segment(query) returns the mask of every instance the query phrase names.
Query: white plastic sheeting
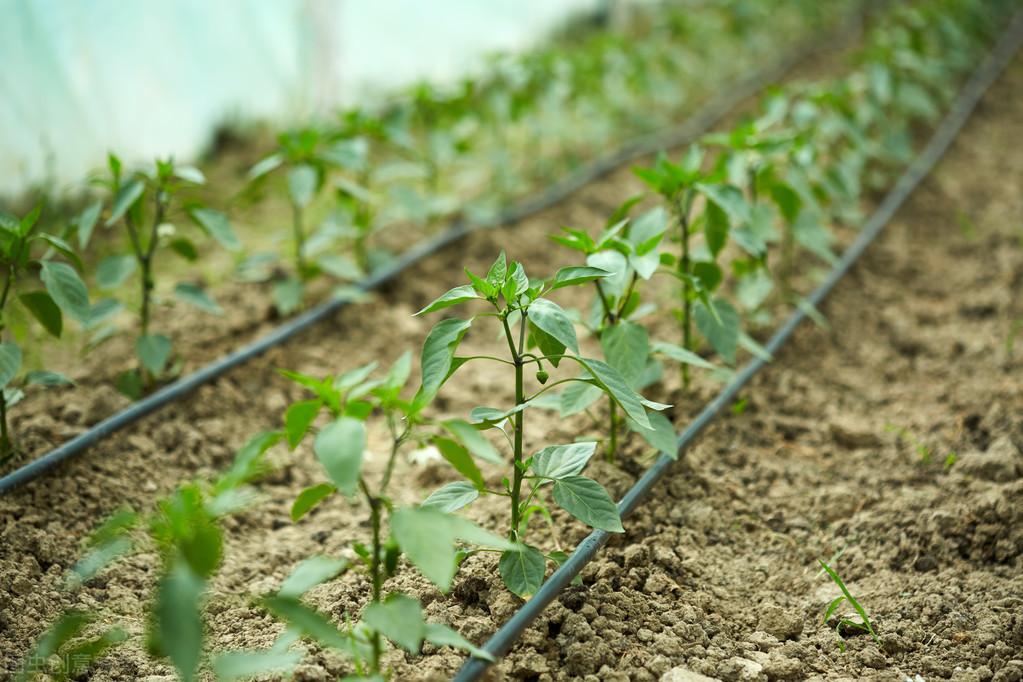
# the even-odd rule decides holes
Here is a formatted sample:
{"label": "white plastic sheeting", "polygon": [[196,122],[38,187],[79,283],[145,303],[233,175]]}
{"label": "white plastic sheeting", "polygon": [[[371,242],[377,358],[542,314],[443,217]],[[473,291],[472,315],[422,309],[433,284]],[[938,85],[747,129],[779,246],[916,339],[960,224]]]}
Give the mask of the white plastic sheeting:
{"label": "white plastic sheeting", "polygon": [[189,159],[201,150],[217,125],[226,121],[270,121],[281,125],[307,119],[336,105],[353,103],[370,93],[383,93],[423,77],[441,81],[477,68],[484,53],[523,48],[572,11],[597,4],[596,0],[203,0],[0,0],[0,194],[13,194],[38,184],[58,192],[104,162],[106,152],[113,149],[128,161],[144,161],[160,154]]}

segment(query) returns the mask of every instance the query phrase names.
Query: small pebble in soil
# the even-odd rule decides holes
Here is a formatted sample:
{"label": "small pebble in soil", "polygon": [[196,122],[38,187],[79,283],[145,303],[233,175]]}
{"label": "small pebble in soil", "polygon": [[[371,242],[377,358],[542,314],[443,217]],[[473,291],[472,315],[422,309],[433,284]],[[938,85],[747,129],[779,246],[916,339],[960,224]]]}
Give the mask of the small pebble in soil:
{"label": "small pebble in soil", "polygon": [[683,667],[677,667],[671,669],[661,676],[660,682],[717,682],[715,678],[709,677]]}
{"label": "small pebble in soil", "polygon": [[864,667],[876,669],[884,669],[886,666],[886,660],[883,654],[873,645],[868,645],[857,653],[857,659]]}
{"label": "small pebble in soil", "polygon": [[767,676],[769,680],[786,680],[799,679],[803,677],[803,664],[797,659],[783,655],[780,651],[776,650],[769,655],[763,666],[763,671]]}
{"label": "small pebble in soil", "polygon": [[796,638],[803,632],[803,620],[798,614],[785,610],[773,604],[767,604],[760,608],[759,630],[767,633],[782,641]]}

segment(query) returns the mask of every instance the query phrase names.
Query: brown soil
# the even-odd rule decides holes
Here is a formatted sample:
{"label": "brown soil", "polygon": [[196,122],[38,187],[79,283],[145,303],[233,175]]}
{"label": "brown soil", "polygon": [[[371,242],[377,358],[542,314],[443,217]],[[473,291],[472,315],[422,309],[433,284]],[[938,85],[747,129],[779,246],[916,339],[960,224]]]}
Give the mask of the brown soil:
{"label": "brown soil", "polygon": [[[747,408],[715,425],[583,575],[584,587],[569,588],[527,633],[494,674],[509,679],[697,679],[690,672],[725,680],[946,678],[1014,682],[1023,676],[1023,391],[1021,350],[1005,347],[1014,321],[1023,318],[1023,204],[1019,203],[1023,161],[1015,144],[1023,109],[1023,59],[1019,59],[987,98],[950,154],[824,308],[831,330],[803,326],[786,349],[746,392]],[[502,246],[536,275],[548,275],[566,257],[544,238],[560,225],[599,226],[608,206],[637,191],[638,183],[626,168],[562,205],[504,232],[479,234],[418,268],[372,303],[351,310],[97,447],[88,456],[0,501],[0,670],[9,671],[63,607],[96,609],[139,634],[158,557],[143,552],[113,567],[73,596],[60,591],[61,576],[78,555],[80,541],[104,514],[125,503],[144,509],[181,479],[213,475],[250,434],[278,423],[286,403],[301,395],[272,368],[322,373],[339,371],[419,345],[433,321],[410,317],[416,308],[461,279],[460,264],[482,271]],[[305,445],[295,453],[274,452],[281,468],[261,485],[264,503],[230,521],[227,558],[209,600],[210,637],[213,650],[267,646],[282,629],[251,602],[274,588],[299,560],[314,553],[345,554],[350,540],[367,536],[363,510],[332,501],[294,525],[286,513],[299,489],[323,477]],[[491,559],[474,557],[463,567],[451,596],[441,595],[410,569],[387,586],[419,595],[431,620],[448,623],[479,644],[515,611],[519,602],[500,587]],[[818,573],[817,558],[831,561],[870,614],[882,643],[851,635],[842,654],[837,634],[820,619],[838,589]],[[509,404],[508,377],[472,364],[455,378],[435,408],[442,414],[463,414],[475,404]],[[460,653],[427,646],[424,657],[391,654],[396,679],[449,678],[463,661]],[[91,680],[173,679],[135,647],[124,647],[102,661]],[[334,617],[357,613],[369,592],[364,580],[353,574],[314,590],[309,600]],[[393,489],[400,502],[413,502],[453,477],[447,466],[402,464]],[[619,497],[647,463],[641,442],[631,439],[620,467],[594,462],[589,472]],[[562,420],[538,410],[528,416],[527,448],[572,440],[588,427],[583,420]],[[670,370],[650,397],[674,397],[673,419],[680,428],[718,387],[705,375],[681,398]],[[92,420],[105,397],[100,397],[27,418],[69,431]],[[314,650],[295,676],[302,680],[332,680],[348,670],[343,660]],[[504,530],[504,505],[477,502],[471,518],[498,531]],[[585,529],[562,517],[561,543],[569,547],[585,535]],[[265,319],[267,303],[251,295],[247,319]],[[493,345],[491,332],[478,329],[468,342],[481,350]],[[554,540],[537,524],[533,541],[552,548]],[[674,338],[669,322],[658,320],[654,336]],[[932,461],[922,461],[916,442],[925,445]]]}

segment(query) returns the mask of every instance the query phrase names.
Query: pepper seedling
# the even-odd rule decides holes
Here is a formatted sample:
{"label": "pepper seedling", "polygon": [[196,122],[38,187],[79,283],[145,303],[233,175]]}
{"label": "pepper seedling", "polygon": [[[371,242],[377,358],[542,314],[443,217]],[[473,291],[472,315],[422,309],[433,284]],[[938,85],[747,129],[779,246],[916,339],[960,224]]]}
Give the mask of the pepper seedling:
{"label": "pepper seedling", "polygon": [[[259,161],[248,172],[250,188],[254,188],[278,168],[286,171],[287,195],[291,210],[293,266],[292,275],[278,281],[272,291],[273,303],[282,314],[293,312],[301,306],[307,282],[323,272],[345,280],[357,280],[363,276],[365,269],[347,257],[329,248],[338,237],[353,236],[358,251],[371,224],[373,196],[367,188],[341,173],[347,171],[363,179],[368,171],[368,140],[362,136],[343,137],[313,128],[302,128],[279,135],[277,150]],[[316,234],[309,235],[309,214],[315,202],[328,189],[335,189],[342,212],[342,221],[328,220]]]}
{"label": "pepper seedling", "polygon": [[[82,264],[74,248],[59,237],[39,230],[41,208],[37,206],[21,219],[0,210],[0,276],[4,277],[0,297],[0,463],[16,454],[16,443],[10,429],[8,411],[24,397],[24,392],[17,382],[20,376],[22,385],[58,386],[72,383],[68,378],[56,372],[44,370],[30,371],[22,375],[23,353],[20,344],[6,338],[11,332],[9,304],[16,300],[50,335],[60,338],[65,314],[84,324],[89,320],[90,310],[87,287],[78,274]],[[55,261],[39,253],[39,246],[61,254],[68,262]],[[44,288],[25,290],[27,284],[37,279]]]}
{"label": "pepper seedling", "polygon": [[[360,562],[355,565],[321,556],[307,559],[277,593],[263,600],[266,609],[327,647],[340,650],[352,660],[358,675],[377,680],[383,673],[384,638],[412,653],[417,653],[423,641],[465,649],[477,655],[489,657],[450,628],[425,622],[419,601],[402,593],[384,594],[385,582],[397,572],[402,554],[443,591],[449,591],[461,555],[455,541],[466,541],[495,550],[517,552],[519,547],[433,506],[396,508],[388,490],[399,452],[407,443],[424,441],[422,409],[427,403],[403,400],[401,393],[411,373],[411,354],[402,355],[382,378],[372,378],[375,362],[334,377],[321,379],[291,372],[282,373],[312,392],[315,397],[294,403],[285,411],[285,438],[294,450],[310,431],[317,431],[313,449],[329,480],[305,489],[294,502],[290,515],[295,523],[335,493],[350,500],[361,499],[369,513],[371,544],[353,543],[352,547]],[[323,616],[301,602],[301,595],[315,584],[336,576],[350,568],[365,570],[371,586],[370,602],[363,611],[361,621],[340,631]],[[389,449],[383,472],[376,481],[364,469],[368,420],[376,416],[387,424]],[[332,420],[320,430],[313,425],[322,411]],[[315,630],[302,625],[317,618],[323,625]],[[385,528],[390,527],[390,538],[384,535]]]}
{"label": "pepper seedling", "polygon": [[[135,400],[153,388],[156,382],[181,368],[172,364],[173,346],[171,337],[151,330],[153,308],[160,301],[157,289],[157,259],[166,249],[191,262],[199,260],[199,249],[189,238],[179,232],[173,221],[185,218],[228,250],[237,251],[241,245],[225,215],[194,198],[186,198],[185,192],[205,184],[205,177],[197,168],[176,164],[172,159],[158,160],[148,169],[126,173],[118,156],[108,156],[109,177],[97,179],[98,184],[108,189],[112,198],[104,225],[109,228],[120,225],[126,233],[129,245],[126,251],[106,257],[96,266],[96,285],[102,290],[116,290],[132,276],[137,276],[139,288],[138,324],[135,345],[138,367],[120,374],[117,381],[118,390]],[[192,282],[182,282],[175,285],[173,293],[178,300],[211,314],[220,314],[223,310],[202,287]],[[99,325],[90,345],[96,345],[117,333],[117,327],[105,321],[124,306],[115,299],[111,298],[98,302],[89,326]],[[90,206],[77,222],[78,239],[84,248],[92,233],[94,207]]]}
{"label": "pepper seedling", "polygon": [[[443,504],[447,511],[456,511],[484,493],[508,497],[510,506],[508,538],[523,544],[531,516],[538,513],[552,521],[541,492],[551,483],[554,503],[587,525],[611,532],[623,532],[617,507],[601,484],[580,474],[597,447],[595,441],[548,446],[528,458],[524,450],[526,413],[532,402],[557,385],[576,383],[597,387],[642,428],[652,429],[646,409],[661,410],[670,406],[648,401],[637,394],[617,370],[602,361],[581,356],[573,323],[566,312],[547,295],[561,288],[584,285],[612,274],[595,266],[561,268],[550,281],[529,280],[521,263],[508,262],[503,250],[484,278],[465,270],[471,283],[451,289],[416,314],[424,314],[475,301],[488,304],[489,310],[464,319],[450,318],[437,323],[428,334],[421,353],[422,382],[413,403],[428,403],[457,370],[473,361],[491,361],[513,369],[508,383],[514,386],[514,405],[505,408],[477,407],[470,414],[471,422],[456,422],[448,426],[458,441],[437,442],[441,454],[469,481],[447,485],[427,499],[427,504]],[[544,577],[547,558],[558,562],[561,554],[545,554],[532,545],[524,544],[521,549],[503,551],[499,564],[500,575],[508,588],[522,597],[536,592]],[[508,351],[507,356],[457,356],[458,346],[475,321],[490,319],[499,322]],[[489,487],[471,454],[496,462],[503,461],[479,431],[499,429],[512,447],[511,475],[504,478],[500,490]],[[583,370],[579,376],[552,381],[547,368],[558,368],[565,360]],[[526,369],[533,364],[540,388],[527,396]],[[504,427],[510,420],[512,432],[509,436]]]}
{"label": "pepper seedling", "polygon": [[[584,230],[563,227],[563,234],[551,236],[552,240],[585,256],[587,266],[599,268],[611,274],[593,281],[595,296],[587,314],[580,315],[585,326],[600,343],[606,363],[619,372],[632,390],[639,392],[660,378],[662,367],[654,353],[663,351],[662,344],[652,344],[647,329],[638,322],[656,309],[654,303],[642,303],[642,284],[650,280],[659,270],[661,259],[659,248],[668,227],[668,216],[660,206],[631,219],[628,213],[642,197],[638,196],[625,201],[610,217],[598,238],[594,239]],[[676,435],[669,419],[655,410],[647,414],[653,429],[641,428],[620,414],[615,400],[609,400],[609,406],[605,455],[608,461],[615,461],[619,437],[624,422],[660,451],[673,457],[676,453]],[[597,387],[573,383],[563,391],[557,405],[562,416],[568,416],[588,410],[603,394]],[[693,353],[677,352],[671,358],[691,365],[714,368],[712,364]]]}

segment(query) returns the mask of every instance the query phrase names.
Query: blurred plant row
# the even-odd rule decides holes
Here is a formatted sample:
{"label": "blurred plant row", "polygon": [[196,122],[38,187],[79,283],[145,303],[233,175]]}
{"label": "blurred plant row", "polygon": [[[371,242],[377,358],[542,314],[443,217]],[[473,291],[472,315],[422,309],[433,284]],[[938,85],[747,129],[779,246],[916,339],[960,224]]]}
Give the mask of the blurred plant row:
{"label": "blurred plant row", "polygon": [[[345,110],[334,121],[281,133],[275,150],[253,166],[240,193],[208,184],[202,170],[166,159],[141,169],[129,168],[111,153],[107,171],[91,179],[82,213],[43,231],[37,209],[22,218],[0,212],[8,286],[0,307],[6,337],[0,348],[0,462],[17,452],[5,415],[23,397],[25,385],[64,385],[70,379],[52,371],[23,372],[23,367],[47,365],[35,342],[41,330],[60,338],[68,316],[82,328],[86,352],[122,334],[132,335],[135,359],[116,378],[117,389],[134,400],[181,373],[184,361],[167,330],[160,328],[158,309],[183,304],[217,315],[224,310],[194,272],[205,263],[209,241],[236,255],[236,279],[268,282],[275,309],[286,316],[303,306],[310,282],[323,276],[338,281],[334,296],[359,296],[355,283],[395,256],[382,233],[389,226],[416,226],[421,236],[453,219],[487,220],[515,199],[631,137],[667,124],[720,83],[777,52],[772,36],[779,33],[810,33],[840,2],[764,3],[752,0],[726,0],[708,4],[673,3],[634,11],[628,25],[611,30],[572,31],[525,55],[494,57],[480,73],[446,88],[424,83],[370,110]],[[261,200],[288,204],[291,224],[260,228],[273,234],[248,234],[255,242],[282,241],[281,252],[246,252],[230,217]],[[716,35],[714,47],[701,37]]]}
{"label": "blurred plant row", "polygon": [[[221,681],[290,670],[309,654],[301,640],[349,658],[351,679],[386,679],[388,643],[415,655],[426,642],[487,656],[446,625],[427,622],[416,597],[386,588],[389,579],[414,567],[442,592],[449,592],[461,563],[474,554],[497,552],[496,572],[509,590],[525,598],[538,591],[550,564],[566,560],[558,540],[560,509],[592,528],[623,532],[619,511],[603,486],[583,473],[598,448],[613,462],[621,441],[634,431],[656,451],[676,457],[676,431],[662,412],[670,407],[639,395],[658,386],[665,364],[678,367],[682,392],[690,383],[689,369],[728,375],[741,349],[763,354],[749,332],[784,305],[800,305],[797,281],[815,261],[825,265],[834,260],[835,226],[857,224],[867,191],[884,187],[911,156],[914,130],[938,117],[964,73],[976,62],[1012,3],[982,3],[963,0],[926,0],[889,9],[870,32],[850,74],[781,88],[766,97],[756,116],[690,147],[676,162],[666,157],[636,172],[660,199],[660,205],[638,213],[639,197],[619,207],[600,230],[569,228],[551,237],[579,255],[547,279],[532,278],[502,252],[484,275],[466,271],[468,282],[441,295],[419,313],[468,309],[467,315],[442,319],[429,331],[421,351],[421,382],[414,395],[405,391],[413,366],[408,352],[381,375],[376,363],[324,378],[284,372],[309,393],[286,409],[281,429],[259,434],[240,450],[231,469],[214,482],[182,485],[145,518],[125,509],[106,522],[89,540],[85,558],[69,573],[68,590],[82,590],[109,563],[133,549],[157,548],[163,560],[150,613],[146,644],[151,655],[168,661],[182,680],[193,680],[207,664]],[[225,518],[259,499],[254,483],[268,469],[263,455],[280,441],[294,451],[309,434],[325,480],[300,493],[290,511],[294,523],[336,497],[366,517],[370,541],[351,543],[347,558],[312,555],[256,606],[285,625],[271,649],[212,653],[206,643],[204,612],[210,582],[222,564]],[[72,610],[42,637],[30,661],[78,660],[77,666],[48,669],[53,679],[75,678],[128,635],[89,614]],[[478,406],[462,419],[437,419],[428,408],[450,379],[472,362],[490,362],[503,372],[508,404]],[[463,479],[446,485],[415,506],[395,503],[389,487],[401,451],[433,446]],[[537,452],[526,453],[527,428],[536,409],[558,409],[563,416],[591,410],[595,427],[570,444],[546,443]],[[370,600],[359,612],[345,613],[341,624],[305,600],[308,590],[356,570],[370,586]],[[455,513],[487,495],[507,499],[509,514],[498,536]],[[459,355],[464,337],[483,324],[499,330],[501,355]],[[382,471],[363,467],[370,430],[382,428],[391,446]],[[574,311],[553,301],[562,289],[593,288],[592,305]],[[678,326],[673,339],[651,339],[652,321],[669,315]],[[596,339],[602,358],[587,357],[580,352],[579,329]],[[670,306],[651,294],[656,275],[673,284]],[[22,680],[39,671],[26,667]]]}

